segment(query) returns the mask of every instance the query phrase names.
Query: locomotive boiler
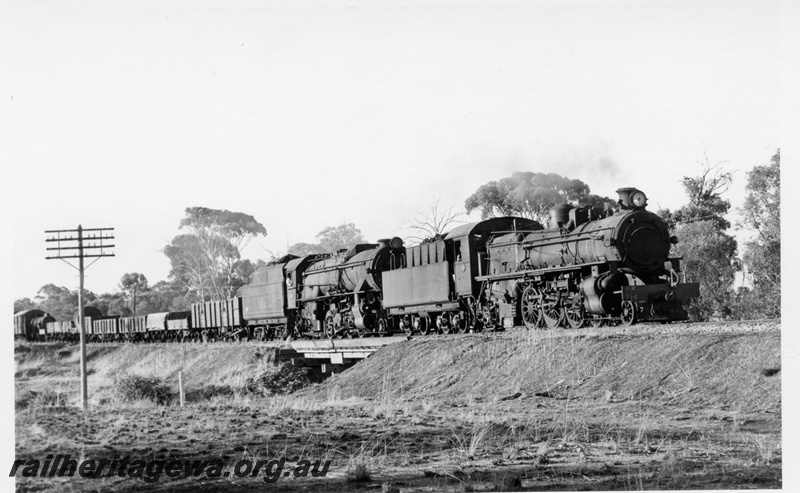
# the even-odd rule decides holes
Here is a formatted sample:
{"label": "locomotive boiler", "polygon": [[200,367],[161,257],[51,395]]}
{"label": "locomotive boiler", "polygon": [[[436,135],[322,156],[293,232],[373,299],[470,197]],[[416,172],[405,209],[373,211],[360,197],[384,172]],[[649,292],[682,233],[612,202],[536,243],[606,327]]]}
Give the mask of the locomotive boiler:
{"label": "locomotive boiler", "polygon": [[599,210],[588,207],[573,208],[564,204],[551,208],[550,228],[542,231],[500,235],[491,240],[489,274],[479,278],[487,282],[488,296],[509,314],[508,326],[520,321],[529,327],[566,325],[579,328],[587,319],[596,325],[613,322],[658,321],[684,320],[689,317],[683,306],[692,298],[699,296],[699,284],[679,282],[680,258],[669,256],[670,248],[678,239],[670,236],[667,225],[661,218],[645,209],[647,202],[645,194],[634,188],[622,188],[617,191],[619,198],[617,211]]}

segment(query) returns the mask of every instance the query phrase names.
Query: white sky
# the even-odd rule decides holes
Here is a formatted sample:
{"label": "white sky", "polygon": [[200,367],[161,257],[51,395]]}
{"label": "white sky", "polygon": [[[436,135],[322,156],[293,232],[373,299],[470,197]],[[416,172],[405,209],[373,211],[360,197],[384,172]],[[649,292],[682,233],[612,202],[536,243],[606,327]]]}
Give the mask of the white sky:
{"label": "white sky", "polygon": [[595,193],[612,196],[619,186],[635,186],[647,192],[651,205],[675,208],[686,202],[679,178],[697,173],[704,152],[737,173],[729,196],[735,207],[741,204],[747,169],[767,163],[780,143],[778,121],[781,92],[778,71],[785,58],[778,27],[786,12],[781,3],[538,2],[522,5],[423,6],[287,4],[260,2],[12,2],[4,12],[2,65],[10,67],[4,113],[10,115],[9,144],[4,148],[12,185],[4,195],[13,214],[9,230],[13,298],[33,297],[44,283],[77,288],[77,271],[59,261],[45,259],[45,229],[116,227],[116,258],[100,260],[87,271],[86,288],[98,293],[114,290],[124,272],[143,272],[151,283],[166,279],[170,263],[160,250],[176,235],[185,207],[202,206],[251,213],[268,229],[268,236],[252,242],[245,255],[255,261],[299,241],[312,242],[320,229],[353,221],[368,240],[410,233],[403,229],[433,200],[459,205],[482,184],[524,170],[554,172],[587,182]]}

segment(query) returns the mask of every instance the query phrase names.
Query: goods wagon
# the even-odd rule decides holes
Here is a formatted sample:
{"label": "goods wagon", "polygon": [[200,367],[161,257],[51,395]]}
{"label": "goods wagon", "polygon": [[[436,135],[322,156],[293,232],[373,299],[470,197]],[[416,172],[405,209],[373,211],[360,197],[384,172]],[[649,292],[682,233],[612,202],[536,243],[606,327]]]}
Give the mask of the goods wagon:
{"label": "goods wagon", "polygon": [[72,321],[68,320],[62,321],[54,321],[47,323],[47,330],[48,338],[52,340],[73,341],[77,340],[78,336],[76,328]]}
{"label": "goods wagon", "polygon": [[[98,308],[91,306],[84,306],[84,334],[93,334],[93,324],[94,320],[104,317],[102,313]],[[80,328],[80,318],[79,313],[76,313],[73,318],[73,323],[76,328]]]}
{"label": "goods wagon", "polygon": [[137,316],[135,317],[123,317],[119,319],[119,333],[124,335],[128,338],[143,334],[147,331],[147,327],[146,322],[147,316]]}
{"label": "goods wagon", "polygon": [[191,335],[191,311],[179,311],[177,312],[170,312],[152,313],[147,315],[145,326],[147,330],[146,338],[149,340],[160,340],[164,341],[173,340],[181,340]]}
{"label": "goods wagon", "polygon": [[185,330],[191,329],[191,312],[187,311],[179,311],[177,312],[171,312],[151,313],[146,316],[146,327],[147,331]]}
{"label": "goods wagon", "polygon": [[119,326],[120,316],[107,316],[96,319],[93,322],[93,333],[96,338],[103,340],[112,340],[116,339],[119,332]]}
{"label": "goods wagon", "polygon": [[47,315],[43,310],[31,309],[18,312],[14,314],[14,336],[24,338],[35,339],[39,332],[37,327],[32,326],[34,319]]}
{"label": "goods wagon", "polygon": [[192,328],[196,330],[209,329],[218,329],[222,333],[240,329],[245,326],[245,322],[242,316],[242,299],[238,297],[228,299],[191,304],[191,314]]}

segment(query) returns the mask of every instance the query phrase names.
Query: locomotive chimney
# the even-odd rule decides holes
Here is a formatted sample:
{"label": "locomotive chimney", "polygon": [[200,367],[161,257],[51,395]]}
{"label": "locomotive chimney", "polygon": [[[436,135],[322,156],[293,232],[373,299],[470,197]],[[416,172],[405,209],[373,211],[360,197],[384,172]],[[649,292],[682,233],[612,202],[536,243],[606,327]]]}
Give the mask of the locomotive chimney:
{"label": "locomotive chimney", "polygon": [[379,239],[378,242],[381,247],[387,246],[395,250],[402,248],[404,243],[402,239],[398,237],[394,237],[390,239]]}
{"label": "locomotive chimney", "polygon": [[647,199],[644,193],[637,189],[632,187],[627,187],[625,188],[621,188],[616,191],[619,197],[618,203],[622,209],[643,209],[647,204]]}

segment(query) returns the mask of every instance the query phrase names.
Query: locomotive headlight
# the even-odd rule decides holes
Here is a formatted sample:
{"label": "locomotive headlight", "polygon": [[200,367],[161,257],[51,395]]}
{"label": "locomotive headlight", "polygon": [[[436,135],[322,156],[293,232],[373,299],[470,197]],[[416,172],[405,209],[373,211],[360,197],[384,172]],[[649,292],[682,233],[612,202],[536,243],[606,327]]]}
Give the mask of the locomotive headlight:
{"label": "locomotive headlight", "polygon": [[633,193],[631,197],[631,202],[634,207],[640,208],[646,206],[647,200],[645,195],[642,191],[638,191]]}

